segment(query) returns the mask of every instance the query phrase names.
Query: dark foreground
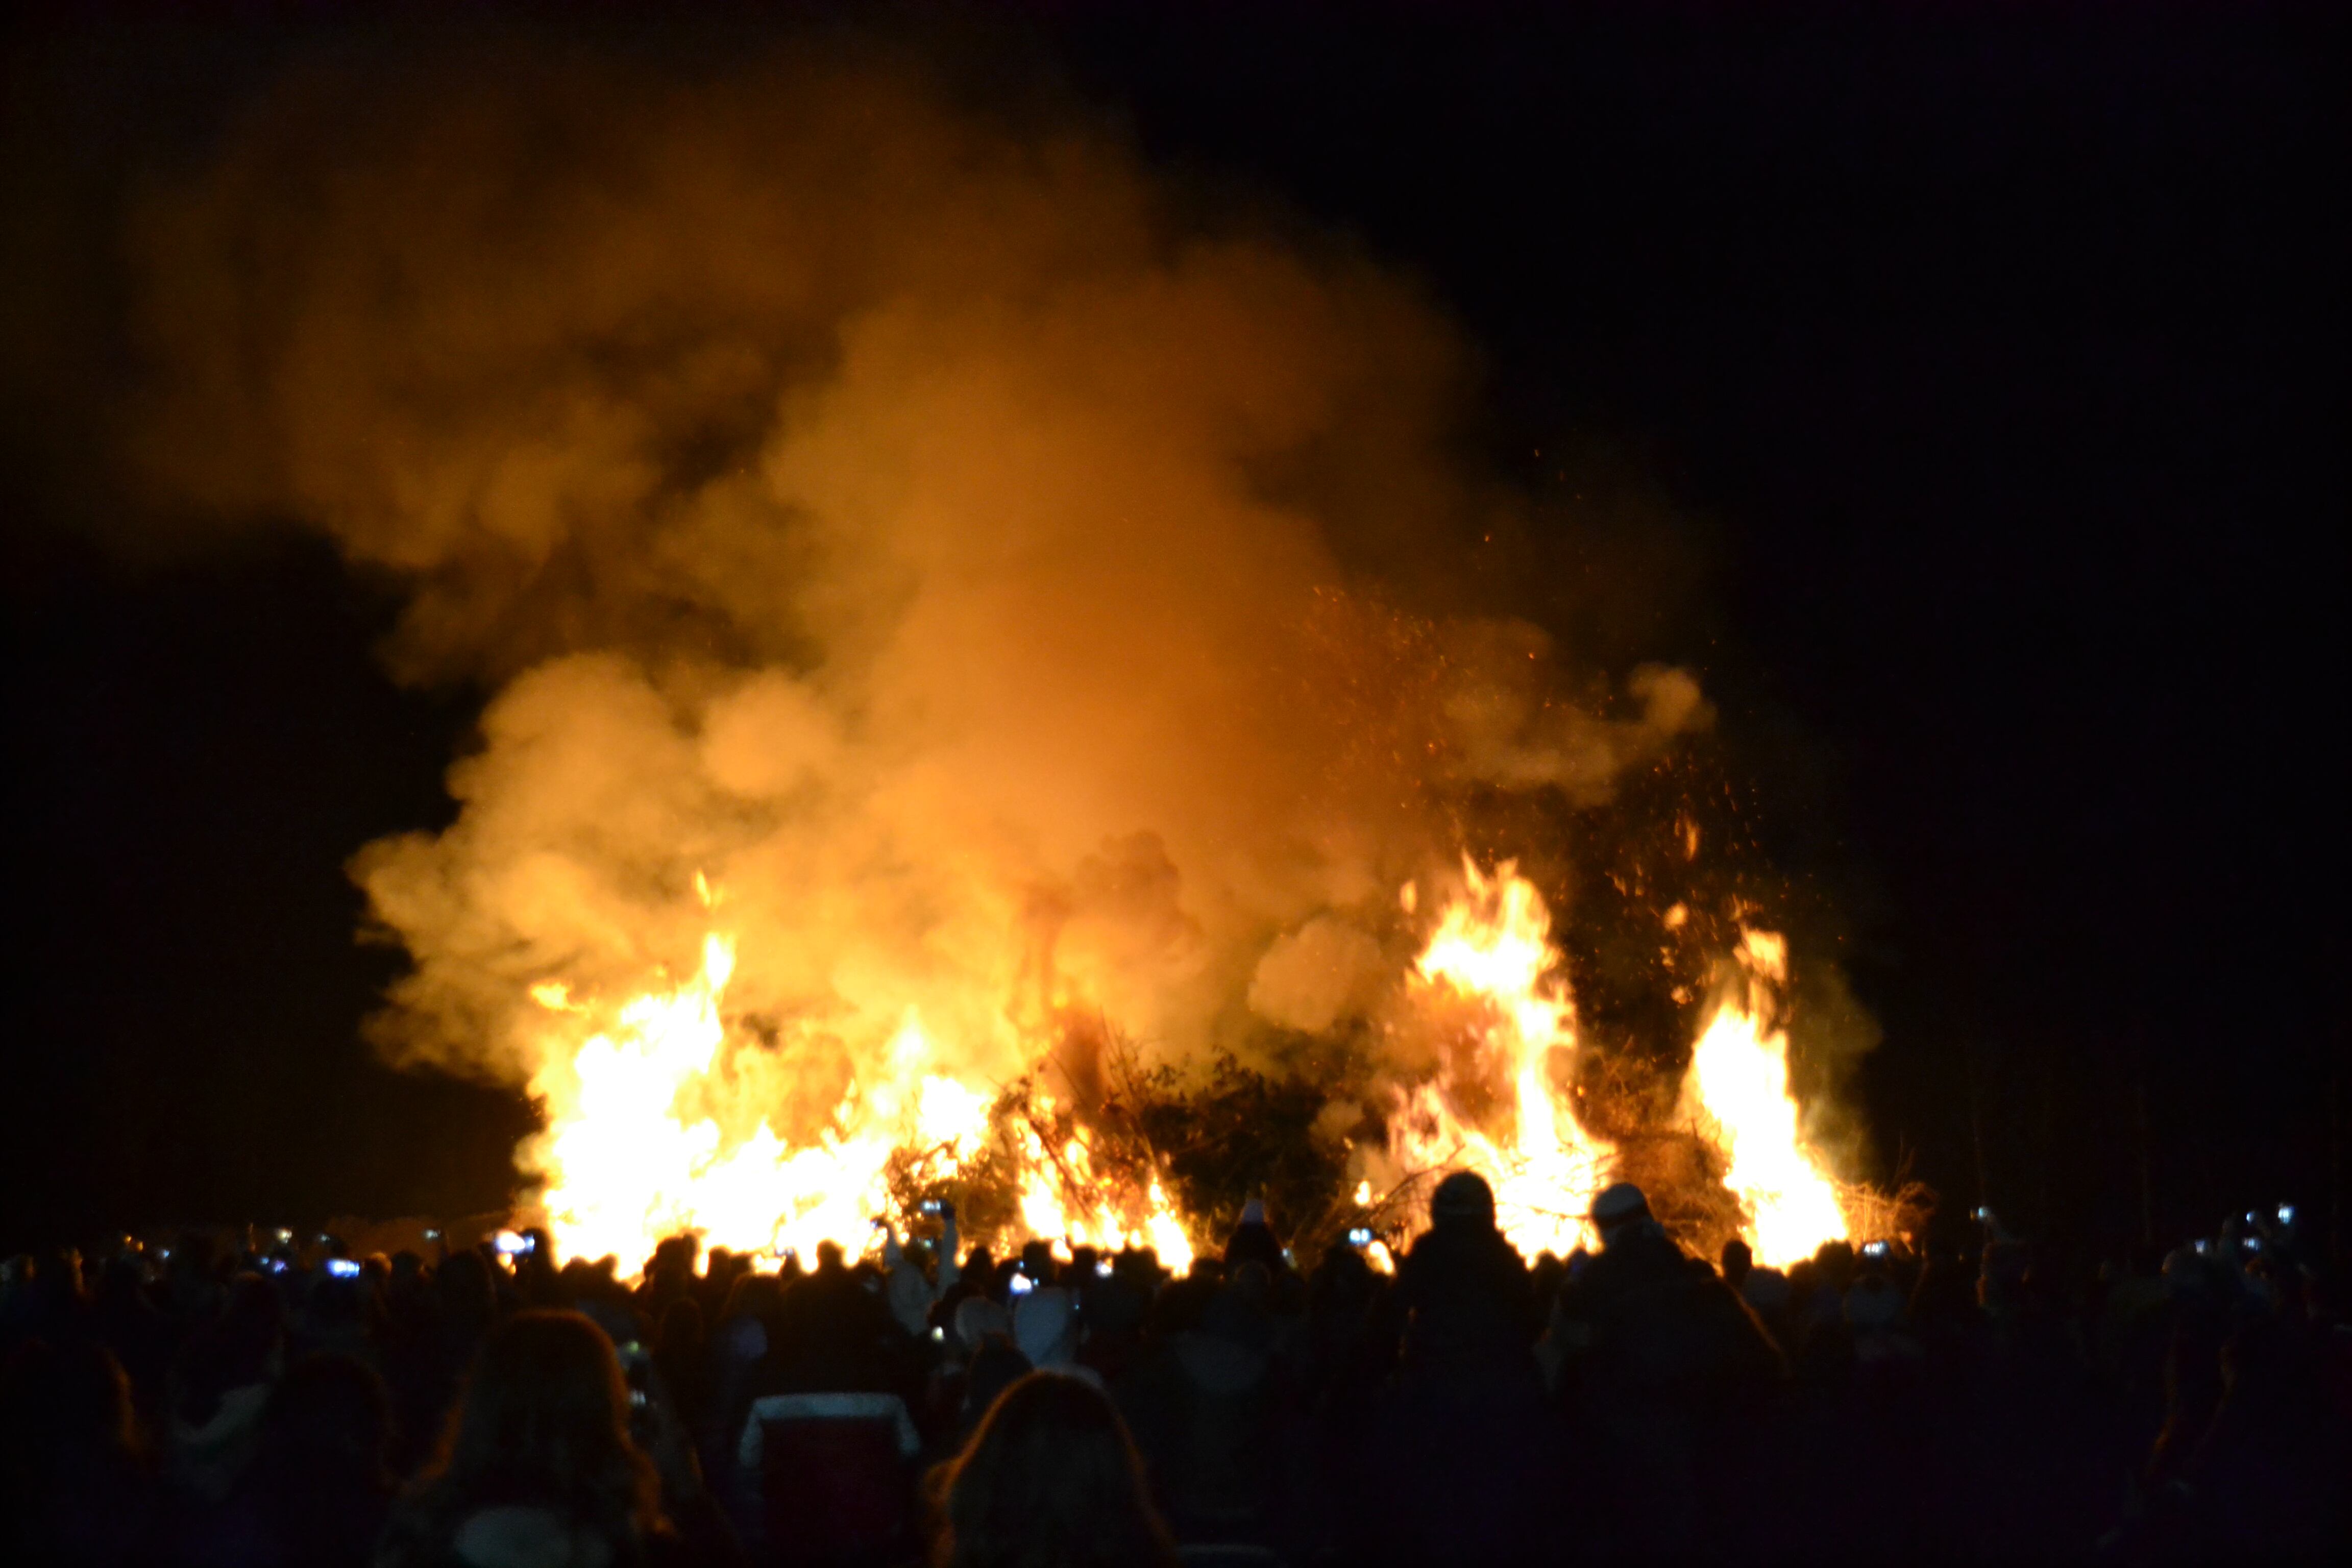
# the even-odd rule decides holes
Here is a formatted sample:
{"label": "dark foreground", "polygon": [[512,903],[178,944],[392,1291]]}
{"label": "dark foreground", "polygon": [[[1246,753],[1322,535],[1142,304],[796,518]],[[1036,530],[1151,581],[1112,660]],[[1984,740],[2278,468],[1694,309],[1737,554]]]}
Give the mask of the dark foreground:
{"label": "dark foreground", "polygon": [[1316,1563],[1681,1558],[1909,1561],[2324,1559],[2344,1546],[2352,1330],[2289,1226],[2274,1224],[2074,1276],[2029,1247],[1995,1239],[1978,1256],[1859,1257],[1841,1244],[1784,1274],[1686,1258],[1638,1211],[1614,1224],[1601,1255],[1524,1264],[1470,1191],[1441,1212],[1393,1279],[1343,1244],[1302,1273],[1263,1225],[1242,1226],[1220,1258],[1171,1279],[1149,1254],[958,1258],[952,1234],[862,1263],[764,1275],[684,1239],[665,1245],[633,1289],[604,1264],[481,1247],[330,1260],[332,1245],[231,1247],[203,1237],[91,1261],[63,1253],[10,1263],[0,1307],[1,1556],[7,1561],[458,1563],[488,1568],[658,1562],[1204,1562]]}

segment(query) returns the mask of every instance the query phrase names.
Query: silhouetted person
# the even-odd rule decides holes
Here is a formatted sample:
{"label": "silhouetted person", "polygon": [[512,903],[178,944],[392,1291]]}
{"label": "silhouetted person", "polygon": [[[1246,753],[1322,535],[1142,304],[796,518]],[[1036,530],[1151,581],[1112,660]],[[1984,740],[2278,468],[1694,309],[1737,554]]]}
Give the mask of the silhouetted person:
{"label": "silhouetted person", "polygon": [[1739,1291],[1753,1266],[1753,1251],[1743,1238],[1735,1236],[1724,1242],[1720,1254],[1720,1275],[1727,1285],[1735,1291]]}
{"label": "silhouetted person", "polygon": [[1379,1550],[1414,1562],[1486,1562],[1517,1558],[1532,1550],[1561,1505],[1557,1477],[1562,1468],[1555,1422],[1544,1405],[1532,1345],[1536,1323],[1528,1270],[1496,1226],[1493,1190],[1475,1173],[1447,1175],[1432,1194],[1432,1228],[1418,1238],[1398,1271],[1393,1308],[1404,1317],[1398,1380],[1381,1409],[1376,1459],[1382,1467]]}
{"label": "silhouetted person", "polygon": [[2329,1420],[2319,1367],[2291,1327],[2273,1316],[2253,1319],[2236,1330],[2221,1352],[2223,1394],[2186,1470],[2187,1488],[2196,1502],[2189,1537],[2195,1550],[2213,1556],[2270,1561],[2317,1561],[2344,1547],[2343,1437]]}
{"label": "silhouetted person", "polygon": [[1750,1472],[1761,1444],[1769,1395],[1786,1372],[1777,1349],[1741,1300],[1704,1261],[1685,1255],[1653,1217],[1640,1188],[1621,1182],[1599,1194],[1591,1215],[1603,1248],[1562,1289],[1555,1312],[1555,1331],[1570,1348],[1567,1385],[1596,1444],[1605,1518],[1615,1545],[1640,1554],[1684,1555],[1718,1544],[1709,1531],[1738,1532],[1753,1500],[1732,1490]]}
{"label": "silhouetted person", "polygon": [[709,1393],[709,1363],[704,1321],[699,1302],[690,1295],[672,1300],[662,1317],[652,1358],[680,1413],[690,1427],[699,1426]]}
{"label": "silhouetted person", "polygon": [[1277,1394],[1270,1352],[1275,1331],[1265,1307],[1265,1269],[1255,1260],[1241,1265],[1242,1276],[1207,1301],[1197,1324],[1158,1339],[1129,1367],[1116,1389],[1118,1404],[1149,1464],[1155,1492],[1178,1538],[1187,1542],[1266,1542],[1286,1489]]}
{"label": "silhouetted person", "polygon": [[11,1563],[75,1562],[121,1563],[142,1557],[152,1548],[152,1492],[137,1438],[128,1380],[109,1351],[89,1341],[57,1346],[34,1340],[18,1347],[0,1371],[0,1559]]}
{"label": "silhouetted person", "polygon": [[366,1364],[346,1355],[324,1354],[299,1363],[275,1388],[263,1417],[258,1451],[226,1506],[192,1543],[193,1558],[222,1565],[364,1564],[370,1562],[392,1502],[395,1485],[387,1461],[392,1430],[390,1402],[381,1380]]}
{"label": "silhouetted person", "polygon": [[1493,1193],[1475,1173],[1458,1172],[1447,1176],[1432,1194],[1432,1227],[1417,1239],[1398,1272],[1397,1306],[1403,1313],[1403,1365],[1408,1378],[1518,1384],[1535,1375],[1529,1349],[1537,1326],[1528,1266],[1496,1229]]}
{"label": "silhouetted person", "polygon": [[[590,1319],[575,1311],[526,1310],[497,1328],[483,1343],[436,1458],[394,1511],[377,1561],[390,1568],[416,1564],[464,1564],[473,1568],[545,1563],[593,1568],[670,1560],[720,1551],[724,1537],[700,1537],[685,1549],[663,1503],[663,1477],[631,1437],[629,1393],[613,1344]],[[688,1502],[703,1502],[697,1487]]]}
{"label": "silhouetted person", "polygon": [[1034,1369],[1015,1342],[1011,1314],[1001,1305],[981,1295],[966,1298],[956,1310],[954,1329],[963,1364],[957,1414],[957,1431],[972,1432],[1003,1392]]}
{"label": "silhouetted person", "polygon": [[1240,1218],[1227,1240],[1222,1258],[1228,1275],[1246,1262],[1258,1262],[1271,1274],[1279,1274],[1287,1267],[1281,1244],[1268,1223],[1263,1200],[1253,1198],[1245,1203]]}
{"label": "silhouetted person", "polygon": [[207,1503],[221,1501],[252,1456],[270,1389],[285,1365],[285,1311],[278,1291],[267,1279],[249,1273],[235,1277],[224,1313],[190,1338],[179,1356],[169,1422],[170,1471],[177,1487]]}
{"label": "silhouetted person", "polygon": [[760,1391],[764,1393],[871,1392],[911,1395],[910,1341],[890,1314],[876,1279],[872,1289],[861,1275],[846,1267],[841,1247],[828,1240],[818,1247],[818,1268],[784,1289],[777,1314],[776,1332]]}
{"label": "silhouetted person", "polygon": [[1171,1568],[1177,1561],[1165,1527],[1152,1508],[1137,1453],[1118,1414],[1102,1392],[1072,1376],[1041,1372],[1021,1378],[992,1405],[971,1439],[932,1479],[938,1524],[931,1560],[936,1568]]}
{"label": "silhouetted person", "polygon": [[121,1255],[107,1262],[92,1301],[90,1320],[93,1331],[110,1348],[131,1380],[134,1405],[143,1421],[152,1423],[158,1415],[172,1350],[172,1324],[157,1308],[142,1282],[139,1260]]}

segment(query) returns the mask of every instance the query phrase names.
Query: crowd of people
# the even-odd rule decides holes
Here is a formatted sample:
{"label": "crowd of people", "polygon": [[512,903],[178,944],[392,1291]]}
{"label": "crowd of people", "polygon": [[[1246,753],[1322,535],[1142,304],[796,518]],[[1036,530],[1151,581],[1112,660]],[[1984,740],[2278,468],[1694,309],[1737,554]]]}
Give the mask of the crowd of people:
{"label": "crowd of people", "polygon": [[1524,1260],[1498,1231],[1487,1184],[1459,1173],[1436,1186],[1427,1228],[1390,1272],[1351,1237],[1298,1259],[1253,1204],[1221,1251],[1172,1274],[1150,1251],[961,1248],[951,1207],[853,1260],[831,1244],[776,1272],[677,1236],[626,1279],[612,1258],[559,1260],[546,1234],[355,1258],[331,1238],[232,1246],[201,1233],[90,1260],[62,1249],[9,1262],[0,1298],[0,1561],[606,1568],[630,1563],[1294,1564],[1638,1559],[2158,1561],[2334,1556],[2343,1549],[2352,1343],[2289,1212],[2247,1216],[2204,1241],[2085,1271],[1985,1226],[1962,1247],[1829,1247],[1785,1271],[1757,1266],[1738,1241],[1710,1260],[1677,1247],[1629,1184],[1600,1195],[1592,1252]]}

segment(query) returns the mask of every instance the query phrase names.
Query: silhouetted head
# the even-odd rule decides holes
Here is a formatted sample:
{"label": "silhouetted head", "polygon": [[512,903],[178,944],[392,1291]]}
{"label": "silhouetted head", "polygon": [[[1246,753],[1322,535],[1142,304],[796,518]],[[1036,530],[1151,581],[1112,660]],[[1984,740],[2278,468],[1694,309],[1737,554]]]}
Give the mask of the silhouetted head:
{"label": "silhouetted head", "polygon": [[965,1298],[957,1306],[953,1318],[953,1329],[959,1343],[968,1351],[974,1350],[986,1339],[995,1337],[1010,1342],[1013,1335],[1013,1320],[1010,1312],[1003,1305],[985,1296],[975,1294]]}
{"label": "silhouetted head", "polygon": [[0,1480],[33,1473],[39,1467],[61,1460],[131,1455],[137,1443],[129,1382],[110,1351],[84,1340],[54,1345],[37,1340],[21,1344],[0,1369]]}
{"label": "silhouetted head", "polygon": [[391,1434],[390,1402],[382,1380],[364,1363],[345,1354],[312,1355],[297,1364],[272,1392],[264,1424],[265,1458],[274,1475],[330,1478],[353,1483],[391,1485],[386,1456]]}
{"label": "silhouetted head", "polygon": [[1077,1346],[1076,1302],[1071,1292],[1060,1286],[1043,1286],[1013,1300],[1011,1314],[1015,1342],[1034,1367],[1065,1365],[1074,1358]]}
{"label": "silhouetted head", "polygon": [[740,1317],[751,1317],[763,1321],[775,1312],[782,1291],[782,1281],[778,1276],[746,1272],[738,1276],[730,1286],[719,1317],[723,1324]]}
{"label": "silhouetted head", "polygon": [[477,1509],[504,1504],[544,1508],[594,1527],[610,1541],[640,1537],[659,1521],[657,1485],[652,1467],[629,1438],[627,1389],[613,1344],[590,1319],[575,1310],[524,1310],[499,1326],[485,1339],[446,1431],[440,1454],[420,1484],[418,1500],[435,1524],[448,1529]]}
{"label": "silhouetted head", "polygon": [[1745,1240],[1734,1236],[1724,1243],[1720,1255],[1722,1278],[1737,1290],[1753,1266],[1753,1251]]}
{"label": "silhouetted head", "polygon": [[1310,1283],[1310,1310],[1318,1316],[1337,1309],[1360,1310],[1372,1289],[1373,1269],[1361,1252],[1344,1239],[1330,1243]]}
{"label": "silhouetted head", "polygon": [[1140,1461],[1122,1421],[1106,1395],[1087,1382],[1060,1373],[1038,1373],[1022,1377],[998,1397],[964,1448],[933,1479],[942,1518],[933,1562],[941,1568],[1106,1568],[1175,1563],[1168,1533],[1149,1500]]}
{"label": "silhouetted head", "polygon": [[843,1269],[845,1254],[840,1245],[829,1238],[819,1242],[816,1251],[819,1270],[829,1272]]}
{"label": "silhouetted head", "polygon": [[1654,1223],[1643,1191],[1633,1183],[1617,1183],[1604,1189],[1594,1198],[1591,1217],[1605,1248]]}
{"label": "silhouetted head", "polygon": [[700,1307],[691,1297],[673,1300],[665,1310],[658,1327],[657,1346],[665,1359],[699,1357],[705,1340],[705,1326]]}
{"label": "silhouetted head", "polygon": [[435,1272],[434,1282],[444,1312],[450,1321],[467,1332],[486,1330],[496,1310],[496,1293],[489,1265],[478,1251],[468,1250],[452,1253]]}
{"label": "silhouetted head", "polygon": [[1495,1223],[1495,1202],[1492,1189],[1484,1178],[1473,1172],[1462,1171],[1447,1175],[1434,1189],[1431,1201],[1432,1227],[1444,1230],[1463,1229],[1493,1229]]}
{"label": "silhouetted head", "polygon": [[1907,1306],[1904,1293],[1881,1272],[1872,1270],[1860,1275],[1843,1295],[1842,1314],[1847,1325],[1858,1332],[1889,1331],[1901,1323]]}

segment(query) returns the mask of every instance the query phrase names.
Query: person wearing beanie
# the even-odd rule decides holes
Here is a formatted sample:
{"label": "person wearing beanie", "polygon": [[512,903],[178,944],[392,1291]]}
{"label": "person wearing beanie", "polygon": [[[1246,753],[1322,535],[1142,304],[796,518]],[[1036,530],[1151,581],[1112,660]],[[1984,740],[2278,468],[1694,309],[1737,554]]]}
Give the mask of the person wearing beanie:
{"label": "person wearing beanie", "polygon": [[1612,1470],[1601,1490],[1612,1515],[1606,1527],[1630,1556],[1670,1558],[1734,1554],[1732,1542],[1706,1539],[1704,1521],[1690,1509],[1651,1507],[1657,1500],[1706,1495],[1714,1481],[1705,1471],[1713,1455],[1738,1450],[1730,1426],[1765,1407],[1769,1388],[1787,1375],[1780,1353],[1746,1303],[1704,1260],[1686,1256],[1654,1218],[1641,1187],[1619,1182],[1597,1195],[1590,1215],[1603,1248],[1559,1293],[1551,1331],[1564,1349],[1562,1373]]}
{"label": "person wearing beanie", "polygon": [[1370,1444],[1413,1484],[1382,1489],[1378,1548],[1387,1561],[1524,1561],[1559,1522],[1555,1509],[1558,1461],[1534,1348],[1538,1316],[1530,1270],[1498,1226],[1495,1191],[1479,1173],[1460,1171],[1446,1175],[1430,1194],[1430,1224],[1401,1262],[1386,1310],[1404,1313],[1399,1375],[1377,1415]]}
{"label": "person wearing beanie", "polygon": [[1621,1182],[1605,1188],[1594,1200],[1589,1217],[1606,1251],[1622,1246],[1665,1240],[1664,1229],[1654,1220],[1643,1190],[1633,1184]]}
{"label": "person wearing beanie", "polygon": [[1433,1226],[1490,1229],[1495,1226],[1495,1204],[1492,1191],[1486,1180],[1474,1172],[1454,1172],[1444,1179],[1432,1194],[1431,1207]]}
{"label": "person wearing beanie", "polygon": [[1535,1376],[1531,1348],[1536,1328],[1536,1310],[1527,1264],[1496,1228],[1493,1191],[1483,1177],[1473,1172],[1453,1172],[1431,1194],[1431,1228],[1417,1238],[1400,1268],[1394,1302],[1404,1315],[1402,1352],[1408,1376],[1516,1383]]}
{"label": "person wearing beanie", "polygon": [[1689,1261],[1652,1217],[1644,1192],[1636,1184],[1621,1181],[1603,1189],[1594,1199],[1588,1215],[1602,1247],[1564,1283],[1553,1305],[1546,1336],[1560,1366],[1558,1375],[1575,1378],[1621,1297],[1668,1291],[1687,1271]]}

